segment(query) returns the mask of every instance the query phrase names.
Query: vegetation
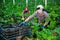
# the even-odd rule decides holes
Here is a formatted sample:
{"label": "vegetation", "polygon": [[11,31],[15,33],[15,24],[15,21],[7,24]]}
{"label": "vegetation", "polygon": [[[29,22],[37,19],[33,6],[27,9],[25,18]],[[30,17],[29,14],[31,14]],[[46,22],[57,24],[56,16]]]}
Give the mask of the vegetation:
{"label": "vegetation", "polygon": [[[37,21],[37,18],[34,17],[34,19],[30,20],[27,24],[31,25],[32,31],[32,33],[36,33],[37,34],[37,38],[40,40],[60,40],[60,4],[59,0],[48,0],[48,3],[46,8],[45,8],[48,12],[50,16],[50,19],[46,19],[47,21],[50,20],[50,25],[47,25],[47,27],[43,29],[43,30],[39,32],[38,29],[39,29]],[[11,23],[21,22],[22,20],[22,11],[26,6],[25,0],[17,0],[19,1],[15,0],[15,5],[13,5],[13,1],[11,0],[5,0],[5,4],[2,0],[1,2],[0,9],[0,25],[13,24]],[[36,1],[32,0],[28,0],[28,6],[30,11],[30,15],[36,10],[36,6],[39,4],[42,4],[44,7],[44,1],[40,0],[37,1],[37,0]]]}

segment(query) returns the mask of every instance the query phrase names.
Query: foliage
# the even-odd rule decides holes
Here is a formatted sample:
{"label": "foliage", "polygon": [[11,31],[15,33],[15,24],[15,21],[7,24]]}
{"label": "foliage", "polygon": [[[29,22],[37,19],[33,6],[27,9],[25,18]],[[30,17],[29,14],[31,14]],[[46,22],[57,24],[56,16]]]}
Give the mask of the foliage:
{"label": "foliage", "polygon": [[[53,36],[53,32],[57,32],[58,34],[60,34],[59,30],[60,31],[60,24],[59,24],[60,23],[60,5],[59,4],[60,4],[59,0],[56,1],[56,0],[48,0],[48,5],[47,8],[45,8],[49,12],[50,18],[48,19],[48,18],[46,18],[46,21],[49,21],[50,20],[50,25],[47,25],[48,28],[46,29],[45,27],[42,31],[39,32],[38,30],[39,28],[38,25],[39,25],[38,22],[37,18],[34,17],[34,19],[32,21],[27,22],[28,24],[31,25],[31,28],[32,28],[32,33],[36,33],[37,34],[37,37],[39,40],[57,40],[57,39],[60,40],[59,37],[56,36]],[[1,5],[0,6],[1,8],[0,8],[0,24],[6,25],[5,24],[12,24],[12,23],[21,22],[22,20],[21,20],[22,18],[21,17],[22,17],[22,11],[25,7],[26,5],[25,1],[24,0],[19,0],[18,1],[16,0],[16,2],[15,5],[13,5],[12,0],[6,0],[5,4],[4,3],[1,3]],[[38,0],[38,1],[36,0],[36,2],[34,0],[28,0],[29,3],[28,6],[30,11],[30,15],[34,13],[35,10],[36,10],[36,7],[37,5],[42,4],[44,6],[44,2],[42,0]],[[35,3],[37,3],[35,4]],[[2,7],[1,6],[2,5]],[[1,1],[2,2],[2,1]],[[41,24],[42,25],[42,24]],[[59,26],[58,26],[59,25]],[[53,29],[53,30],[52,30]]]}

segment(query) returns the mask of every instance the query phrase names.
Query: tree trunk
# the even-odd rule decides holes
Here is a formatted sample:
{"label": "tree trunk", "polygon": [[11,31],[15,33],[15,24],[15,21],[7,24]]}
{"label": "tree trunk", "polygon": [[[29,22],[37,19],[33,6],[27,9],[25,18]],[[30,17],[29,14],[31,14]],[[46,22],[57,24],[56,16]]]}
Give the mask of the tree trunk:
{"label": "tree trunk", "polygon": [[15,0],[13,0],[13,5],[15,5]]}

